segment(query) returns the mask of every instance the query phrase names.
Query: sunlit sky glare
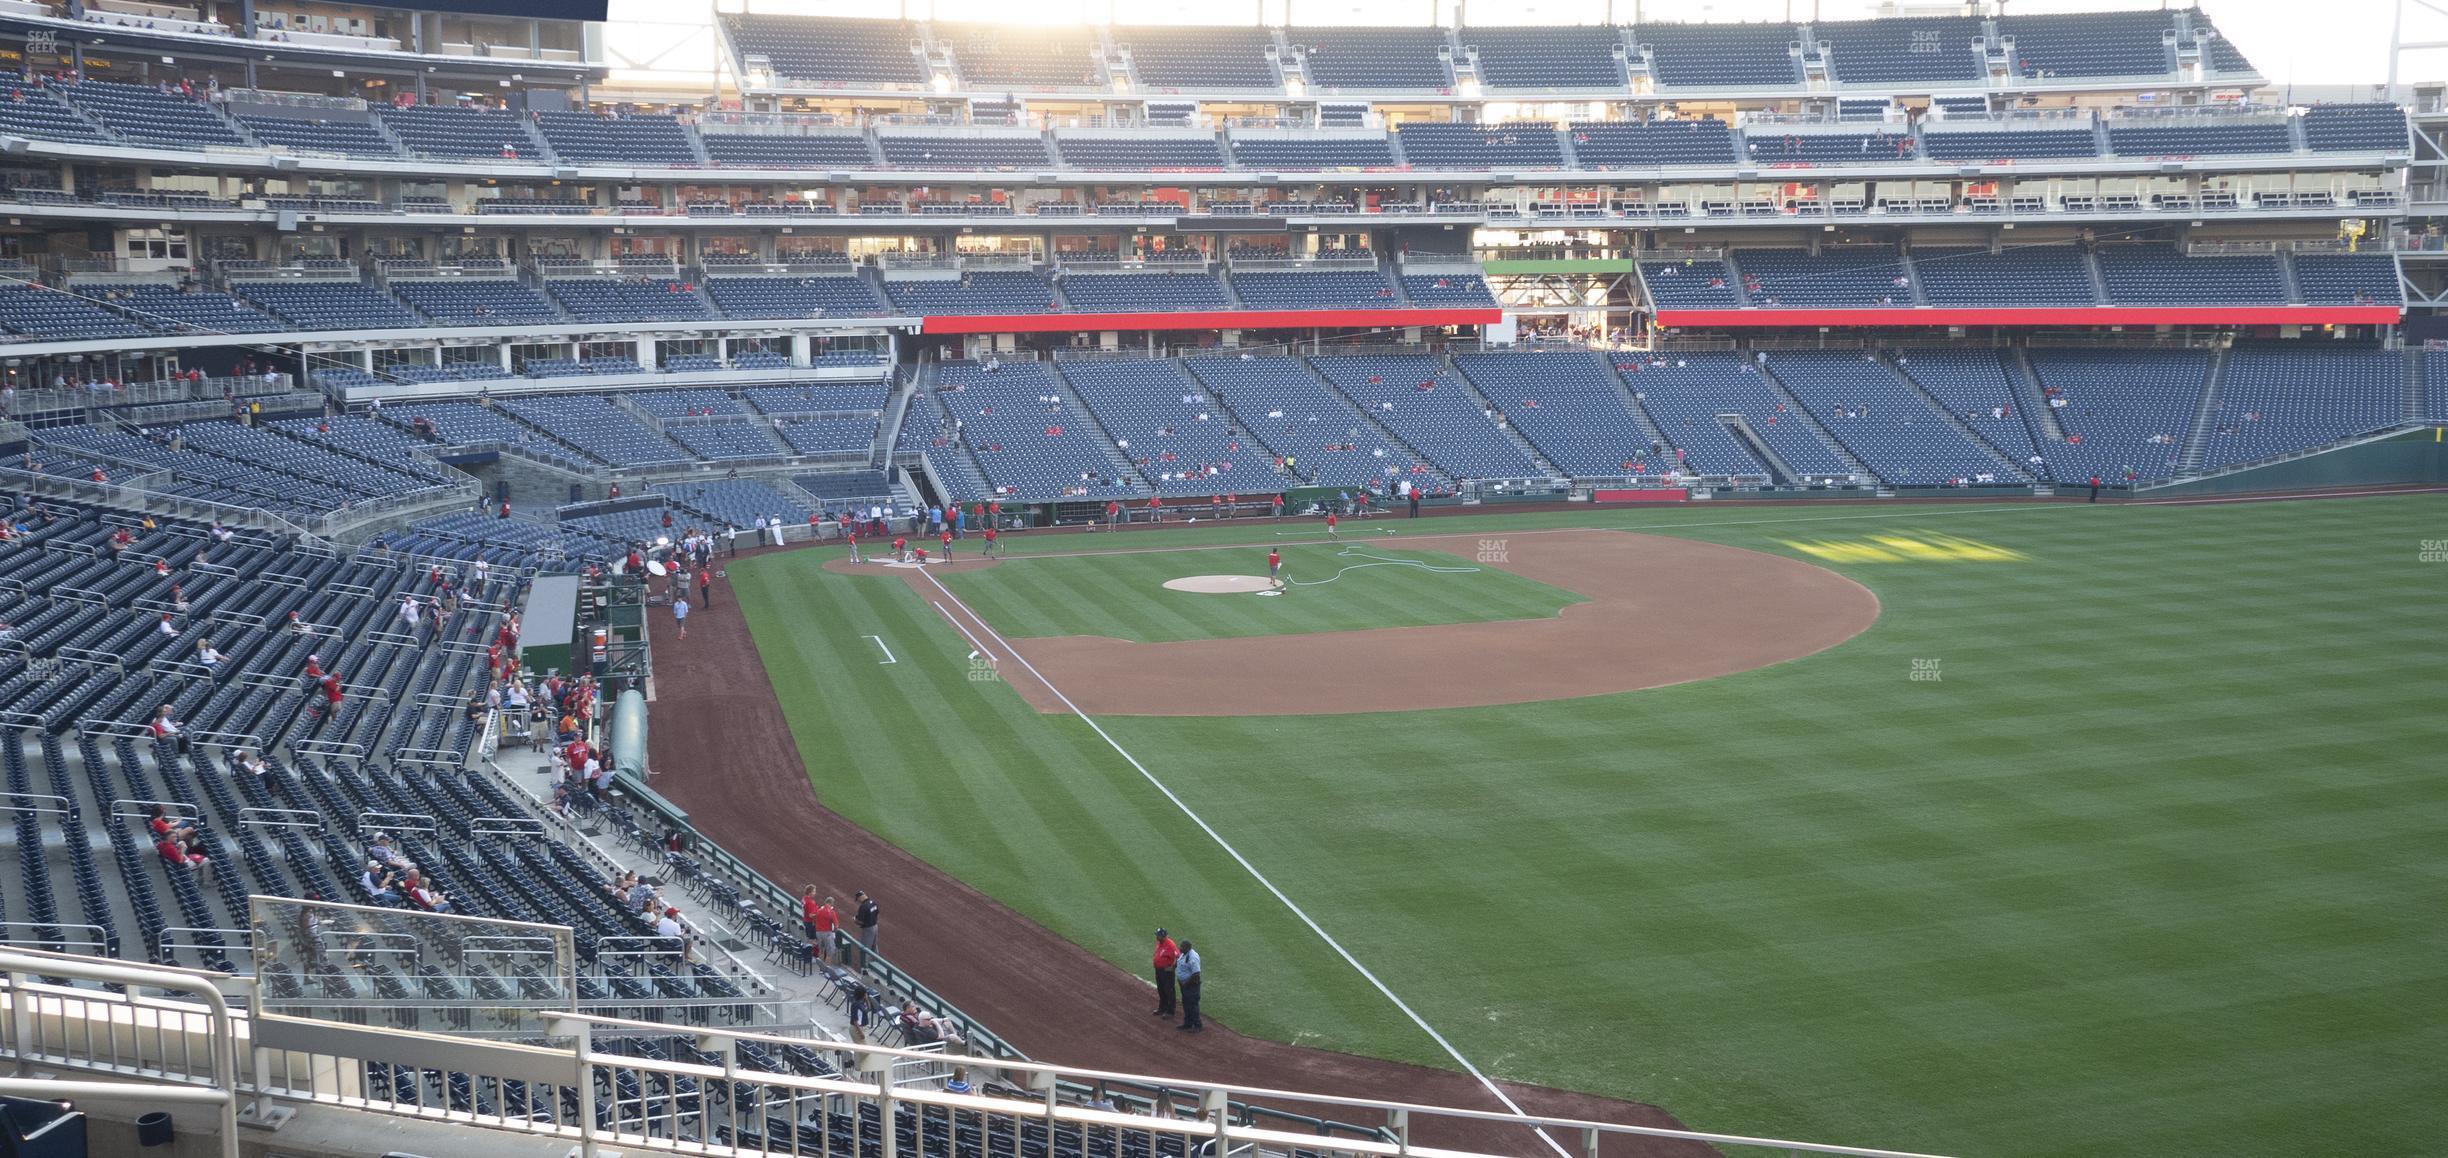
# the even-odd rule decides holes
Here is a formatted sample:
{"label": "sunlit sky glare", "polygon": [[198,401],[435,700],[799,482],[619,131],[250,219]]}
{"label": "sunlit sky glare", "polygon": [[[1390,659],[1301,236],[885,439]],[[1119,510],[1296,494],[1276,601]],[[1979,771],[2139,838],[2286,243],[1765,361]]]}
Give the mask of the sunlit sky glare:
{"label": "sunlit sky glare", "polygon": [[[1464,22],[1503,24],[1631,23],[1636,19],[1688,21],[1834,20],[1873,17],[1882,5],[1868,0],[1020,0],[717,0],[724,11],[737,11],[744,2],[755,12],[1014,23],[1211,24],[1418,24],[1453,21],[1458,6]],[[2274,84],[2335,85],[2376,83],[2386,78],[2390,26],[2397,0],[2198,0],[2217,25]],[[2128,0],[2008,0],[2010,14],[2158,7]],[[2408,2],[2404,39],[2448,41],[2448,19]],[[2448,50],[2408,57],[2403,67],[2403,80],[2448,79]],[[633,0],[614,4],[614,20],[640,7],[665,8],[675,0]],[[1944,4],[1912,4],[1908,11],[1949,10]]]}

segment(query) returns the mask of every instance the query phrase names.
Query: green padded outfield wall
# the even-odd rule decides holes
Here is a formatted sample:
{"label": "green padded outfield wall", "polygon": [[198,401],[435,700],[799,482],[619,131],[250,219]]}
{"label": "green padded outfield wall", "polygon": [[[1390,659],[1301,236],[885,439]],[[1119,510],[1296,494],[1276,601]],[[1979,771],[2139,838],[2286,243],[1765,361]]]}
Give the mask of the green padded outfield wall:
{"label": "green padded outfield wall", "polygon": [[2247,470],[2141,491],[2141,497],[2156,498],[2241,493],[2448,482],[2448,428],[2433,426],[2410,431],[2397,436]]}

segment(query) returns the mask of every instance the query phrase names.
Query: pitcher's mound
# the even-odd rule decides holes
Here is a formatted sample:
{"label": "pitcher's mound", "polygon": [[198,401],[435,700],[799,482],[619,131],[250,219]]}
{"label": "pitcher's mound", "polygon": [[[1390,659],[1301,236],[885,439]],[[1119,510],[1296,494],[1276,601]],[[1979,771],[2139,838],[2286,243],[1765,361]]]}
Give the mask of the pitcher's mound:
{"label": "pitcher's mound", "polygon": [[1249,575],[1203,575],[1182,577],[1167,581],[1163,585],[1166,589],[1195,593],[1248,593],[1264,591],[1270,589],[1271,581],[1265,577]]}

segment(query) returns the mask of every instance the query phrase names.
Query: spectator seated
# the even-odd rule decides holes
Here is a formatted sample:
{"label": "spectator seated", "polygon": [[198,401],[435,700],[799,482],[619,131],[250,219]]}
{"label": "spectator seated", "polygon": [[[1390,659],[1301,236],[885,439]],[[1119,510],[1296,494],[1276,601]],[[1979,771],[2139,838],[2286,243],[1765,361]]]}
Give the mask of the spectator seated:
{"label": "spectator seated", "polygon": [[274,147],[329,154],[390,159],[400,156],[398,151],[370,119],[347,120],[280,115],[293,110],[264,106],[235,115],[240,125],[257,140]]}
{"label": "spectator seated", "polygon": [[1743,306],[1733,271],[1722,259],[1710,258],[1648,259],[1639,262],[1642,281],[1653,304],[1660,309],[1735,309]]}
{"label": "spectator seated", "polygon": [[1454,363],[1516,430],[1565,474],[1582,478],[1652,475],[1671,469],[1673,458],[1641,424],[1629,407],[1626,394],[1602,357],[1583,350],[1546,352],[1510,351],[1457,355]]}
{"label": "spectator seated", "polygon": [[1448,63],[1439,53],[1448,46],[1443,27],[1384,27],[1328,26],[1285,29],[1285,39],[1302,56],[1314,91],[1331,92],[1350,90],[1423,90],[1440,92],[1450,90],[1452,79]]}
{"label": "spectator seated", "polygon": [[521,282],[508,279],[470,278],[438,279],[393,279],[388,283],[392,291],[411,306],[442,324],[473,326],[545,324],[558,321],[562,316],[543,295]]}
{"label": "spectator seated", "polygon": [[47,86],[30,83],[12,77],[0,80],[0,132],[46,140],[92,144],[106,143],[107,138],[58,96],[55,90]]}
{"label": "spectator seated", "polygon": [[1673,23],[1641,23],[1632,31],[1635,42],[1649,50],[1650,72],[1660,86],[1691,89],[1798,88],[1802,80],[1798,54],[1800,30],[1791,24]]}
{"label": "spectator seated", "polygon": [[1728,428],[1722,415],[1741,414],[1745,426],[1792,470],[1806,479],[1851,477],[1851,467],[1785,408],[1748,356],[1736,353],[1693,352],[1643,357],[1632,353],[1613,354],[1617,368],[1667,440],[1683,450],[1682,470],[1702,475],[1761,476],[1768,470]]}
{"label": "spectator seated", "polygon": [[2326,104],[2309,107],[2303,118],[2302,130],[2308,147],[2317,152],[2365,152],[2399,154],[2408,153],[2411,147],[2407,118],[2404,108],[2391,104]]}
{"label": "spectator seated", "polygon": [[381,418],[421,439],[430,430],[434,443],[446,446],[466,446],[480,444],[500,444],[512,446],[544,444],[547,440],[535,430],[516,421],[499,408],[482,406],[466,402],[407,403],[386,407],[380,413]]}
{"label": "spectator seated", "polygon": [[1499,428],[1489,407],[1444,370],[1442,359],[1425,356],[1312,357],[1310,364],[1372,419],[1389,429],[1446,475],[1459,478],[1520,478],[1542,476],[1546,473]]}
{"label": "spectator seated", "polygon": [[852,130],[798,134],[753,134],[704,132],[702,138],[706,154],[720,166],[789,169],[835,169],[868,170],[880,167],[877,156],[865,136]]}
{"label": "spectator seated", "polygon": [[1292,358],[1204,356],[1185,359],[1183,364],[1223,401],[1244,429],[1280,456],[1293,457],[1295,481],[1337,488],[1385,486],[1388,482],[1405,478],[1436,491],[1449,482],[1427,464],[1380,432],[1380,427],[1345,398],[1328,388],[1301,360]]}
{"label": "spectator seated", "polygon": [[1284,487],[1283,477],[1272,467],[1272,452],[1241,430],[1229,411],[1214,401],[1205,388],[1173,361],[1098,360],[1063,362],[1061,370],[1084,403],[1158,495],[1172,497],[1274,493]]}
{"label": "spectator seated", "polygon": [[1042,363],[945,363],[938,368],[933,396],[957,425],[958,437],[973,452],[999,494],[1026,501],[1129,493],[1140,480],[1121,465],[1119,451],[1098,432],[1092,419],[1074,404]]}
{"label": "spectator seated", "polygon": [[1232,152],[1240,168],[1263,171],[1317,171],[1341,169],[1389,169],[1397,166],[1390,141],[1380,133],[1367,136],[1279,136],[1257,137],[1232,136]]}
{"label": "spectator seated", "polygon": [[709,274],[704,289],[724,316],[743,319],[772,318],[857,317],[882,316],[892,311],[872,283],[854,275],[770,276],[731,277]]}
{"label": "spectator seated", "polygon": [[885,288],[897,312],[910,316],[961,314],[974,315],[1037,314],[1063,311],[1053,287],[1042,274],[1032,270],[981,270],[963,273],[957,278],[927,279],[885,279]]}
{"label": "spectator seated", "polygon": [[1093,313],[1123,313],[1225,311],[1234,308],[1217,277],[1201,268],[1166,272],[1099,273],[1066,273],[1061,282],[1063,294],[1074,310]]}
{"label": "spectator seated", "polygon": [[1282,81],[1272,56],[1274,42],[1270,30],[1260,27],[1222,25],[1193,27],[1112,28],[1111,39],[1116,48],[1126,50],[1141,85],[1151,91],[1240,90],[1281,90]]}
{"label": "spectator seated", "polygon": [[924,170],[1000,170],[1049,169],[1055,167],[1043,137],[1034,133],[986,135],[879,135],[878,142],[885,163],[893,168]]}
{"label": "spectator seated", "polygon": [[1055,144],[1061,163],[1078,169],[1120,171],[1207,171],[1224,169],[1225,162],[1215,136],[1077,136],[1057,135]]}
{"label": "spectator seated", "polygon": [[78,293],[103,299],[110,307],[121,310],[140,322],[171,332],[195,332],[215,334],[270,332],[287,328],[282,322],[234,299],[230,295],[193,286],[183,287],[166,283],[104,284],[79,282],[74,288]]}
{"label": "spectator seated", "polygon": [[1668,121],[1614,121],[1574,122],[1570,129],[1574,155],[1580,167],[1592,169],[1632,169],[1676,165],[1731,165],[1737,160],[1730,127],[1723,121],[1711,117]]}
{"label": "spectator seated", "polygon": [[358,281],[330,279],[233,280],[233,293],[301,329],[405,329],[419,326],[417,318],[393,298]]}
{"label": "spectator seated", "polygon": [[1413,169],[1479,170],[1514,167],[1537,168],[1563,168],[1562,146],[1552,125],[1532,123],[1506,124],[1457,124],[1410,122],[1396,128],[1404,158]]}
{"label": "spectator seated", "polygon": [[922,39],[916,27],[902,20],[825,18],[759,14],[725,14],[721,18],[738,54],[766,56],[779,78],[832,85],[925,85],[928,77],[914,46]]}
{"label": "spectator seated", "polygon": [[0,327],[29,339],[52,341],[69,341],[150,336],[153,331],[147,326],[115,312],[82,293],[26,284],[0,284]]}
{"label": "spectator seated", "polygon": [[678,321],[711,319],[714,315],[709,304],[691,285],[670,278],[556,278],[545,282],[550,295],[576,320],[591,322]]}
{"label": "spectator seated", "polygon": [[1382,271],[1329,269],[1310,271],[1264,271],[1234,272],[1229,276],[1230,286],[1245,308],[1255,310],[1323,310],[1396,309],[1405,305]]}
{"label": "spectator seated", "polygon": [[2067,438],[2041,451],[2059,482],[2080,482],[2095,474],[2112,484],[2122,480],[2129,465],[2141,479],[2165,478],[2174,474],[2204,391],[2208,354],[2191,350],[2102,350],[2033,348],[2028,355],[2042,387],[2066,405],[2050,409]]}
{"label": "spectator seated", "polygon": [[2120,305],[2185,304],[2219,305],[2281,304],[2290,300],[2277,258],[2259,255],[2186,257],[2170,245],[2151,243],[2100,245],[2096,256],[2111,302]]}
{"label": "spectator seated", "polygon": [[1915,348],[1895,352],[1895,366],[1929,392],[1946,410],[1960,418],[2013,465],[2043,481],[2051,479],[2047,458],[2038,449],[2033,430],[2035,419],[2007,372],[2011,352],[1985,349]]}
{"label": "spectator seated", "polygon": [[556,155],[564,160],[581,164],[608,164],[694,168],[702,163],[690,133],[675,117],[643,114],[609,117],[580,112],[543,112],[536,114],[536,127]]}
{"label": "spectator seated", "polygon": [[1626,83],[1622,62],[1623,46],[1619,29],[1611,25],[1463,27],[1458,40],[1465,50],[1476,49],[1477,72],[1483,88],[1502,91],[1549,92],[1584,90],[1622,91]]}
{"label": "spectator seated", "polygon": [[1960,307],[2085,306],[2099,305],[2086,254],[2071,245],[2020,246],[1992,253],[1985,249],[1932,247],[1915,250],[1911,260],[1929,305]]}
{"label": "spectator seated", "polygon": [[211,145],[243,147],[248,143],[210,107],[192,98],[145,85],[89,80],[54,88],[72,104],[123,141],[139,145],[195,150]]}
{"label": "spectator seated", "polygon": [[1815,255],[1799,249],[1745,249],[1734,252],[1733,261],[1752,306],[1766,308],[1831,307],[1848,308],[1912,306],[1913,290],[1902,259],[1889,248],[1826,249]]}

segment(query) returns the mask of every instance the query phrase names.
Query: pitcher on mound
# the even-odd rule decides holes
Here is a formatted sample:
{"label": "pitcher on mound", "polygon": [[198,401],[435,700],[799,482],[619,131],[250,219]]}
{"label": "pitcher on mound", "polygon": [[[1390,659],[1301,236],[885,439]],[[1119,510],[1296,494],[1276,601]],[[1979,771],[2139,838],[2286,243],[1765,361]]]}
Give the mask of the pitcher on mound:
{"label": "pitcher on mound", "polygon": [[1281,592],[1287,587],[1282,572],[1282,562],[1279,549],[1271,548],[1267,556],[1268,572],[1270,583],[1270,590]]}

